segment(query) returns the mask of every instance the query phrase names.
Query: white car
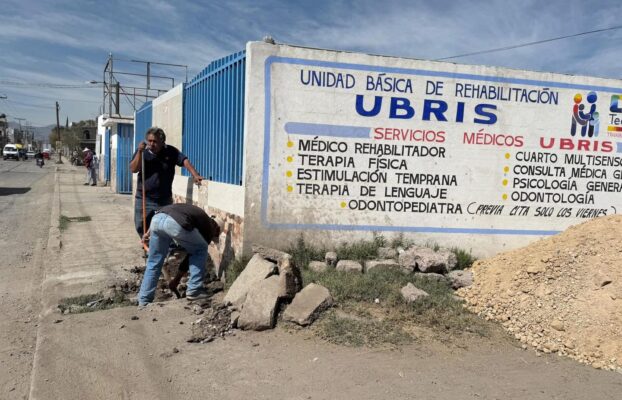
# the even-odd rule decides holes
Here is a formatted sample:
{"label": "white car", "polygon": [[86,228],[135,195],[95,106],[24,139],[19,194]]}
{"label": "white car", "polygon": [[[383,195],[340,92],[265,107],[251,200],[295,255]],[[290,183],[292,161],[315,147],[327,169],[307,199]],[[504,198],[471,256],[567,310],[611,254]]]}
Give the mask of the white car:
{"label": "white car", "polygon": [[8,158],[12,158],[16,160],[19,160],[19,152],[16,146],[12,144],[6,144],[3,150],[3,160],[7,160]]}
{"label": "white car", "polygon": [[28,158],[32,158],[30,157],[34,158],[35,154],[35,152],[31,150],[29,152],[28,150],[26,154]]}

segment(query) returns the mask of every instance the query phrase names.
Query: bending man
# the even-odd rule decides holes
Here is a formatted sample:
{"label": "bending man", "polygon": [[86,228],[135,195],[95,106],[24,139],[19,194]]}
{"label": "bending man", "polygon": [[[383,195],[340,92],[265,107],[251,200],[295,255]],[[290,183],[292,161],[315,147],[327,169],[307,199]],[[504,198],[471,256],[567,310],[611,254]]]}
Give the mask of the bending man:
{"label": "bending man", "polygon": [[217,242],[220,233],[220,229],[217,223],[207,215],[203,209],[189,204],[173,204],[161,208],[156,212],[151,221],[150,228],[144,237],[144,241],[149,241],[149,250],[146,268],[138,297],[138,301],[140,306],[153,302],[162,267],[169,250],[170,245],[173,240],[187,251],[189,263],[189,276],[187,284],[186,298],[190,300],[198,300],[207,298],[207,293],[203,287],[203,282],[205,274],[205,265],[208,257],[207,248],[211,241]]}

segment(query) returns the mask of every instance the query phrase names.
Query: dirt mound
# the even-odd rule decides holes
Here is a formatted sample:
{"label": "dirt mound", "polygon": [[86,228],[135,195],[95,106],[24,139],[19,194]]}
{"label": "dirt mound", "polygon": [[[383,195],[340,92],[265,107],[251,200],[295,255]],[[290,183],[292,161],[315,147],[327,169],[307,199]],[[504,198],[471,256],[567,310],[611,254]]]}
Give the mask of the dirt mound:
{"label": "dirt mound", "polygon": [[498,321],[519,340],[524,343],[523,347],[532,346],[545,353],[556,352],[597,368],[614,369],[622,367],[622,247],[622,216],[615,215],[592,220],[572,227],[560,234],[534,243],[524,248],[504,253],[490,259],[476,262],[473,267],[474,286],[458,290],[458,294],[464,298],[469,309],[489,319]]}

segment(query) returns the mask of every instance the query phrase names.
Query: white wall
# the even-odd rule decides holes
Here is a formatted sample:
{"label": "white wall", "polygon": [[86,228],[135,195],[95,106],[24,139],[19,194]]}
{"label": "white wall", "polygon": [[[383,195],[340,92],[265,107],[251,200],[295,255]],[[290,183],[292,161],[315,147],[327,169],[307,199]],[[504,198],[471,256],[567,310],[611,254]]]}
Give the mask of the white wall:
{"label": "white wall", "polygon": [[[152,101],[152,124],[163,129],[166,134],[166,143],[182,150],[182,135],[183,113],[183,84],[180,84]],[[179,168],[176,173],[180,174]]]}
{"label": "white wall", "polygon": [[[302,233],[311,241],[330,245],[342,240],[371,237],[374,231],[389,237],[400,233],[421,242],[429,240],[473,250],[478,255],[494,254],[558,232],[589,217],[622,211],[622,159],[619,155],[615,117],[622,119],[622,109],[610,110],[613,96],[622,95],[622,81],[397,58],[256,43],[247,44],[245,136],[245,242],[283,246]],[[587,95],[593,90],[597,96],[593,123],[599,135],[581,137],[580,124],[585,121],[579,114],[579,134],[570,135],[576,95],[580,94],[584,114],[592,108]],[[377,171],[381,175],[380,182],[361,182]],[[377,96],[380,106],[378,113],[372,112]],[[335,151],[322,149],[324,145],[336,147]],[[610,166],[602,167],[595,163],[607,162]],[[357,95],[362,101],[357,110]],[[339,77],[344,84],[334,84]]]}

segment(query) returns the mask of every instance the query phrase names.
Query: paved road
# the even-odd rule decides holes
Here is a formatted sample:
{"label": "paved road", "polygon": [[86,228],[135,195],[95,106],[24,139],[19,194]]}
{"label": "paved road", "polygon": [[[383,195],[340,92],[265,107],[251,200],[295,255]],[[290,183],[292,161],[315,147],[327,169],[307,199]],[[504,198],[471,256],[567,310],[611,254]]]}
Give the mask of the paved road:
{"label": "paved road", "polygon": [[0,279],[0,399],[22,399],[28,397],[40,304],[40,284],[42,280],[43,264],[42,255],[47,244],[50,222],[50,209],[53,190],[54,166],[49,164],[42,168],[36,167],[34,160],[22,161],[0,160],[0,268],[2,279]]}

